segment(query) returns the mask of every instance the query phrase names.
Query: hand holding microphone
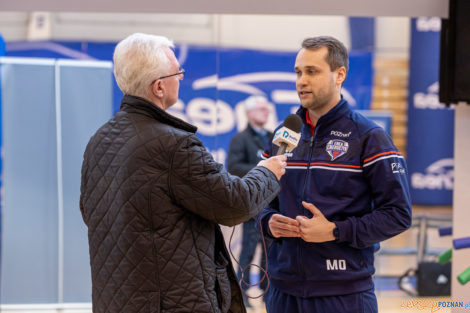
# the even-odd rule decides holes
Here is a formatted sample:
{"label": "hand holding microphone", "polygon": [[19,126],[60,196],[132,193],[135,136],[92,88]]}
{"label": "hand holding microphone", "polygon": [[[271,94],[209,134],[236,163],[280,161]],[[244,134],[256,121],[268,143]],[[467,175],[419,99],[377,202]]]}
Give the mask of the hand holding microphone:
{"label": "hand holding microphone", "polygon": [[262,166],[268,169],[272,172],[274,173],[278,180],[285,174],[286,160],[287,159],[285,155],[278,155],[280,156],[276,156],[266,159],[267,160],[262,160],[256,165],[261,166]]}

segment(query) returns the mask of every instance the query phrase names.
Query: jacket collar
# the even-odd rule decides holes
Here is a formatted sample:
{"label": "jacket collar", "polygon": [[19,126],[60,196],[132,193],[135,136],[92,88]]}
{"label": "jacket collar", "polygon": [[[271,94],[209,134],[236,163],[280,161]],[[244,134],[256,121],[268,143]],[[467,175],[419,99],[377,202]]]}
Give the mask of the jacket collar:
{"label": "jacket collar", "polygon": [[[342,97],[338,103],[324,115],[320,117],[315,126],[316,131],[318,131],[320,125],[322,129],[326,126],[333,123],[345,115],[351,110],[349,106],[347,101]],[[306,119],[305,117],[306,113],[306,109],[301,106],[296,112],[301,118],[305,127],[309,127],[306,124]]]}
{"label": "jacket collar", "polygon": [[151,117],[161,122],[180,129],[190,132],[195,133],[198,128],[168,113],[151,102],[143,98],[136,96],[128,95],[124,95],[124,97],[122,98],[120,110],[130,113],[134,113],[143,114]]}

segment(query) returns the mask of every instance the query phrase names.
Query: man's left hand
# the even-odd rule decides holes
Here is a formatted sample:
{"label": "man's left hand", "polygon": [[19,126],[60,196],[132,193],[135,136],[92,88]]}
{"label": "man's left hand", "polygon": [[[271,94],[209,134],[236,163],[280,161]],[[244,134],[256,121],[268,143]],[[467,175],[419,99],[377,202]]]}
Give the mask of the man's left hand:
{"label": "man's left hand", "polygon": [[315,206],[313,204],[302,201],[302,205],[311,212],[313,213],[313,218],[308,218],[304,216],[297,216],[296,219],[300,225],[300,236],[304,241],[309,242],[318,243],[330,241],[335,240],[333,233],[333,229],[335,228],[335,224],[327,220],[320,210]]}

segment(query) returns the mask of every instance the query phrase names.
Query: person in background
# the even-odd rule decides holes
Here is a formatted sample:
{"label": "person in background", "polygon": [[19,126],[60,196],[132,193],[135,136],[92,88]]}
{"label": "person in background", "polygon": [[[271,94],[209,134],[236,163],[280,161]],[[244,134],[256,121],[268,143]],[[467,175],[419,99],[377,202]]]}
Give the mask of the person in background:
{"label": "person in background", "polygon": [[[329,313],[377,313],[377,304],[372,277],[374,270],[374,253],[379,247],[379,242],[390,238],[408,229],[411,224],[411,206],[405,159],[394,145],[389,135],[379,126],[351,109],[340,93],[348,71],[348,53],[343,44],[335,38],[325,37],[305,38],[295,60],[296,86],[301,105],[297,112],[303,122],[299,144],[288,157],[286,173],[281,180],[282,192],[261,214],[261,222],[265,234],[273,240],[268,253],[268,261],[271,286],[266,296],[267,313],[298,313],[302,312]],[[276,154],[277,148],[271,144],[262,154],[266,157]]]}
{"label": "person in background", "polygon": [[246,313],[241,293],[219,225],[233,226],[252,218],[275,197],[280,189],[279,180],[285,171],[285,157],[275,157],[262,161],[242,178],[228,174],[223,165],[216,162],[195,134],[197,128],[165,112],[178,100],[179,85],[185,74],[172,50],[173,44],[165,37],[134,33],[117,44],[114,54],[114,71],[117,83],[124,94],[120,110],[91,137],[83,157],[80,204],[83,220],[87,224],[92,281],[92,304],[94,313],[115,312],[143,312]]}
{"label": "person in background", "polygon": [[[250,96],[243,102],[248,123],[246,129],[234,136],[230,142],[227,160],[227,168],[230,173],[237,176],[242,177],[255,167],[261,158],[262,152],[271,139],[272,133],[264,128],[269,116],[270,108],[269,104],[266,98],[261,96]],[[259,230],[256,226],[256,222],[254,218],[243,223],[241,251],[239,259],[239,267],[237,273],[237,277],[241,284],[246,307],[252,307],[247,298],[246,293],[252,283],[250,277],[250,265],[253,260],[256,248],[261,241]],[[267,279],[263,279],[259,284],[259,289],[266,291]],[[261,254],[260,268],[265,269],[265,255],[263,250]]]}

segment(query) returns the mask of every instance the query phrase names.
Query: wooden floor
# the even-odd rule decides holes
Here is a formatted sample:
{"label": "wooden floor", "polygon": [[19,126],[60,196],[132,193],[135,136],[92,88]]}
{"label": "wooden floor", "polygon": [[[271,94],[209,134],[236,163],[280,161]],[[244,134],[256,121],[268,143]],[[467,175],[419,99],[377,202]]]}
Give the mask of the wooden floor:
{"label": "wooden floor", "polygon": [[450,313],[452,309],[448,308],[438,307],[438,301],[450,301],[451,297],[411,297],[406,295],[401,291],[383,291],[376,293],[378,297],[379,313],[393,313],[397,312],[410,313],[432,313],[436,312],[443,313]]}

